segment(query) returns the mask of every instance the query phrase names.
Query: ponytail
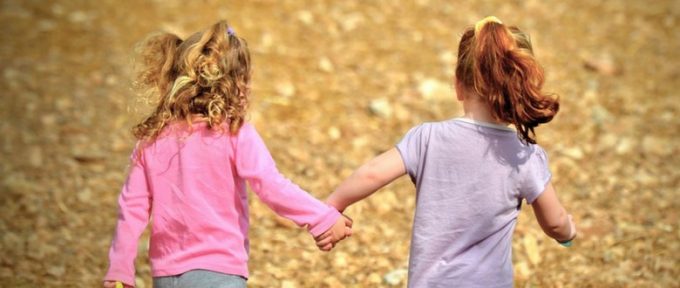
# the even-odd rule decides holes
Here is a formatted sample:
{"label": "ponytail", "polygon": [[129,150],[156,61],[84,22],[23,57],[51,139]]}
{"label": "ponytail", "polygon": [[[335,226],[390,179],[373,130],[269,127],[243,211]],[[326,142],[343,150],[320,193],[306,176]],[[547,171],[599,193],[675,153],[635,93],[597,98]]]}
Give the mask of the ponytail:
{"label": "ponytail", "polygon": [[507,27],[494,17],[490,17],[478,22],[474,30],[470,28],[463,36],[460,43],[456,76],[458,80],[484,99],[489,106],[493,116],[499,121],[513,124],[516,128],[519,136],[524,142],[536,144],[534,128],[540,124],[550,122],[559,109],[559,100],[541,91],[544,81],[544,74],[543,70],[534,57],[529,37],[516,27]]}

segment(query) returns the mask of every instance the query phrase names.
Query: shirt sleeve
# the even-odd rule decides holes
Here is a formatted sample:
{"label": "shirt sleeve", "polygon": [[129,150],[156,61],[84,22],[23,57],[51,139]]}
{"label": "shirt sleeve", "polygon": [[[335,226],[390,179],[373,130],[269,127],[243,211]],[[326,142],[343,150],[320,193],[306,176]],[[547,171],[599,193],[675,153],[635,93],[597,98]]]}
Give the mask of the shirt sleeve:
{"label": "shirt sleeve", "polygon": [[421,124],[421,125],[414,127],[408,131],[402,139],[396,146],[397,149],[401,155],[403,161],[407,172],[414,183],[420,171],[421,161],[426,150],[427,141],[425,138],[429,130],[427,124]]}
{"label": "shirt sleeve", "polygon": [[135,271],[134,262],[137,255],[138,240],[149,222],[151,195],[148,188],[145,170],[140,157],[135,150],[130,158],[130,169],[129,174],[118,199],[119,211],[116,227],[109,253],[109,267],[104,280],[115,281],[121,281],[128,285],[135,285]]}
{"label": "shirt sleeve", "polygon": [[264,142],[253,126],[247,123],[239,131],[237,142],[235,163],[238,175],[247,181],[255,194],[269,207],[277,214],[295,222],[299,226],[307,226],[310,233],[316,237],[331,228],[340,216],[339,212],[334,208],[318,200],[283,176],[278,170],[273,159]]}
{"label": "shirt sleeve", "polygon": [[521,191],[521,195],[530,205],[544,191],[547,184],[550,180],[552,175],[549,169],[547,155],[543,148],[537,145],[533,145],[534,149],[529,159]]}

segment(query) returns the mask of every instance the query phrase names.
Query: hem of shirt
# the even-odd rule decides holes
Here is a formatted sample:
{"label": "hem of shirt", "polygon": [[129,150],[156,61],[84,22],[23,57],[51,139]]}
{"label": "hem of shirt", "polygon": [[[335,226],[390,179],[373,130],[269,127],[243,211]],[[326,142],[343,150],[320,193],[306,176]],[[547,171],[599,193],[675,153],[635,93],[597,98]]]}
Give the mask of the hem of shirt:
{"label": "hem of shirt", "polygon": [[399,153],[403,164],[407,174],[409,174],[410,177],[412,177],[410,168],[408,164],[407,165],[406,160],[404,152],[399,146],[399,144],[395,145],[394,146]]}
{"label": "hem of shirt", "polygon": [[341,218],[340,212],[333,207],[327,204],[323,204],[329,208],[329,212],[323,217],[322,221],[317,224],[309,229],[309,233],[316,237],[322,234],[332,227],[335,223],[340,216]]}
{"label": "hem of shirt", "polygon": [[119,281],[127,285],[133,286],[134,287],[136,283],[135,282],[135,276],[133,275],[131,279],[129,275],[126,275],[129,273],[124,273],[108,272],[102,280],[105,281]]}
{"label": "hem of shirt", "polygon": [[552,177],[552,173],[549,173],[548,177],[547,178],[544,182],[543,189],[536,194],[532,199],[527,198],[526,200],[527,204],[531,205],[546,189],[548,184],[550,181]]}
{"label": "hem of shirt", "polygon": [[173,276],[182,274],[192,270],[205,270],[244,277],[246,280],[249,276],[249,272],[246,264],[243,265],[247,267],[242,267],[241,265],[233,266],[217,265],[213,263],[191,263],[191,264],[179,266],[174,266],[159,268],[152,268],[152,277],[158,277]]}

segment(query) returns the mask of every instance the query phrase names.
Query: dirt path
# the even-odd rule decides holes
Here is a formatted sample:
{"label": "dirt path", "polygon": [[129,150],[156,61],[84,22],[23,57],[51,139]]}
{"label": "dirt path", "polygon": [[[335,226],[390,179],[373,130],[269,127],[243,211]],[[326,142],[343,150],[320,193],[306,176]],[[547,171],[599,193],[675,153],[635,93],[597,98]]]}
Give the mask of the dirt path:
{"label": "dirt path", "polygon": [[[130,88],[132,45],[149,33],[163,28],[185,36],[224,17],[250,42],[255,63],[254,88],[251,120],[261,132],[283,172],[320,199],[364,161],[394,144],[413,124],[456,117],[461,111],[450,88],[457,41],[464,27],[490,13],[531,33],[538,56],[547,70],[547,89],[561,95],[561,112],[551,125],[538,129],[539,142],[548,150],[554,182],[562,199],[579,222],[583,234],[572,249],[563,249],[543,235],[528,208],[521,214],[513,244],[517,287],[679,287],[680,158],[677,146],[680,139],[680,68],[680,2],[676,1],[414,1],[232,1],[224,4],[217,1],[159,1],[22,1],[10,0],[0,3],[0,61],[2,69],[0,117],[0,174],[0,287],[97,287],[106,267],[106,254],[115,222],[117,194],[124,180],[127,158],[134,143],[128,130],[147,108]],[[251,287],[363,287],[404,286],[415,190],[405,178],[347,211],[356,221],[356,235],[329,254],[320,254],[307,234],[274,215],[255,198],[251,199]],[[151,287],[144,239],[137,260],[138,287]]]}

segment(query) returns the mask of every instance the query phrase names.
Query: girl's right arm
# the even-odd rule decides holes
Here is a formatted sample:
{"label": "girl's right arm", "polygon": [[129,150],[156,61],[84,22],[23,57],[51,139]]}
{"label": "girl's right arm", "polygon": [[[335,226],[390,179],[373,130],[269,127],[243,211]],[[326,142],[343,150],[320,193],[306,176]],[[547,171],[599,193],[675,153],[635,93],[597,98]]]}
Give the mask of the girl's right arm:
{"label": "girl's right arm", "polygon": [[566,211],[558,199],[551,182],[548,182],[545,189],[531,204],[535,215],[543,231],[549,236],[561,243],[570,241],[576,237],[576,228],[571,216]]}
{"label": "girl's right arm", "polygon": [[352,204],[369,196],[378,190],[406,173],[406,169],[400,153],[396,148],[392,148],[371,160],[362,166],[343,182],[336,189],[327,199],[327,203],[333,206],[340,211],[344,211],[344,209]]}
{"label": "girl's right arm", "polygon": [[114,236],[109,253],[109,268],[104,278],[105,282],[105,286],[120,280],[127,287],[133,287],[135,283],[135,274],[134,261],[136,257],[138,240],[148,224],[150,211],[150,195],[147,184],[145,171],[141,162],[135,159],[137,151],[134,151],[131,157],[131,164],[129,175],[118,199],[119,209],[119,213]]}

